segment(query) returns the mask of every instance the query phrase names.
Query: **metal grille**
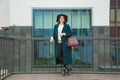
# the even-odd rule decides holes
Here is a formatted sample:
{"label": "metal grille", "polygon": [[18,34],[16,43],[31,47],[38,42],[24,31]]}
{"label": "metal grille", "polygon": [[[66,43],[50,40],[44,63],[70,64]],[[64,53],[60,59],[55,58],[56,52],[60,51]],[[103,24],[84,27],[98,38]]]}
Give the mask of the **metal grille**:
{"label": "metal grille", "polygon": [[[24,38],[6,37],[2,37],[1,35],[0,40],[0,77],[1,79],[12,73],[48,73],[57,72],[61,72],[61,65],[54,65],[54,58],[52,61],[51,56],[53,55],[49,54],[55,49],[50,46],[54,44],[53,43],[49,43],[49,39],[47,38]],[[73,47],[73,51],[72,53],[74,56],[73,55],[73,59],[79,56],[79,57],[76,63],[71,65],[73,70],[71,71],[74,73],[119,73],[120,67],[119,68],[120,61],[119,57],[118,58],[118,64],[116,65],[114,53],[114,50],[112,50],[113,46],[114,46],[112,41],[116,40],[117,39],[119,42],[120,38],[118,37],[119,38],[107,38],[103,37],[105,38],[78,38],[79,44],[79,46],[77,47]],[[42,52],[40,55],[36,54],[36,56],[41,56],[44,57],[42,58],[40,57],[40,65],[34,65],[33,51],[36,50],[37,53],[39,50],[40,49],[35,48],[35,46],[38,46],[38,43],[41,47],[42,45]],[[90,60],[89,53],[88,51],[89,47],[85,47],[92,43],[92,55],[91,60],[92,58],[92,62],[90,65]],[[78,54],[75,51],[77,51],[80,53],[85,50],[85,54]],[[85,46],[83,51],[81,46]],[[32,44],[36,41],[36,45],[34,45]],[[45,52],[48,52],[48,55],[45,54]],[[39,62],[38,58],[36,61]],[[86,42],[88,44],[83,44]],[[118,53],[117,57],[118,56],[120,56]],[[46,48],[47,51],[44,50]],[[39,43],[40,41],[42,43]],[[118,45],[117,45],[118,47],[120,46]],[[47,59],[45,57],[46,55]],[[81,61],[83,60],[84,62]],[[77,54],[77,56],[74,55],[76,55]],[[83,58],[85,59],[82,59]]]}

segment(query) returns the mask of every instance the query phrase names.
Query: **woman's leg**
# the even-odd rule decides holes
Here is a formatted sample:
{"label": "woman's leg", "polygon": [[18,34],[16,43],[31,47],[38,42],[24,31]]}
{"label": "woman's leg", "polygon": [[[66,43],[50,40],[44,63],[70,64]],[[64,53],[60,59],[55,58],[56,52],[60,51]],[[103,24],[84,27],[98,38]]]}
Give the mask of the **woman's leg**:
{"label": "woman's leg", "polygon": [[59,44],[57,46],[57,57],[56,55],[57,59],[57,64],[62,64],[63,65],[62,68],[62,76],[65,76],[65,74],[70,75],[71,69],[71,68],[68,64],[64,64],[62,51],[62,46],[63,45]]}
{"label": "woman's leg", "polygon": [[62,65],[62,76],[65,76],[66,72],[66,67],[65,69],[64,65]]}
{"label": "woman's leg", "polygon": [[57,55],[56,56],[57,60],[57,64],[62,64],[63,62],[62,49],[62,45],[59,43],[57,46]]}
{"label": "woman's leg", "polygon": [[72,68],[71,69],[70,65],[66,64],[64,64],[65,73],[69,76],[70,76]]}
{"label": "woman's leg", "polygon": [[62,64],[63,62],[62,49],[62,45],[59,43],[57,47],[57,56],[56,56],[58,64]]}
{"label": "woman's leg", "polygon": [[65,70],[67,69],[64,68],[63,61],[62,49],[62,45],[59,43],[58,42],[57,49],[56,62],[57,64],[61,64],[61,69],[62,73],[61,71],[62,76],[65,76]]}

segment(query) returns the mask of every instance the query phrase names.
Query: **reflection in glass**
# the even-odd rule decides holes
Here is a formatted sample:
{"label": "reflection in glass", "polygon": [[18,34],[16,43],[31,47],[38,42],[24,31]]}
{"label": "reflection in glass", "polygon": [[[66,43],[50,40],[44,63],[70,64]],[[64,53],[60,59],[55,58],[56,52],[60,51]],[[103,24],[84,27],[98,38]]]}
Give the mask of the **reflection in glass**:
{"label": "reflection in glass", "polygon": [[[118,9],[118,20],[120,23],[120,9]],[[119,24],[119,26],[120,26],[120,25]]]}
{"label": "reflection in glass", "polygon": [[[53,28],[56,23],[56,16],[59,14],[66,14],[68,17],[68,23],[70,26],[72,30],[73,36],[76,37],[92,37],[91,20],[91,10],[89,9],[69,9],[65,10],[61,9],[57,10],[45,9],[34,9],[33,12],[33,19],[34,33],[34,37],[44,37],[49,38],[53,33]],[[54,47],[54,45],[49,43],[50,42],[44,41],[34,41],[34,50],[35,48],[34,55],[34,64],[37,65],[48,65],[46,64],[53,65],[55,62]],[[92,42],[85,40],[81,41],[79,41],[79,46],[75,48],[72,49],[73,63],[75,65],[91,65],[92,63]]]}
{"label": "reflection in glass", "polygon": [[111,9],[110,16],[111,20],[110,18],[110,21],[115,21],[115,9]]}

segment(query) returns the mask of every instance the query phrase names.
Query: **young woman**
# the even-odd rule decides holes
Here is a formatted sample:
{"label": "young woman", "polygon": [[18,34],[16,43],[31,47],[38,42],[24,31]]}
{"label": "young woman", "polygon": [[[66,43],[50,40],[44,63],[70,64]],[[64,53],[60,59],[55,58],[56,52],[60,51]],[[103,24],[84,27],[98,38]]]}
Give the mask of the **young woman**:
{"label": "young woman", "polygon": [[70,75],[70,73],[71,69],[69,65],[72,63],[72,58],[71,47],[69,47],[67,46],[67,42],[68,38],[72,36],[72,33],[69,25],[67,24],[66,24],[68,20],[68,16],[64,14],[60,14],[57,16],[57,20],[56,20],[58,24],[55,25],[54,28],[53,34],[51,38],[50,37],[50,42],[56,41],[55,42],[55,52],[56,60],[56,64],[62,64],[63,66],[62,71],[62,75],[64,76],[67,75],[65,74]]}

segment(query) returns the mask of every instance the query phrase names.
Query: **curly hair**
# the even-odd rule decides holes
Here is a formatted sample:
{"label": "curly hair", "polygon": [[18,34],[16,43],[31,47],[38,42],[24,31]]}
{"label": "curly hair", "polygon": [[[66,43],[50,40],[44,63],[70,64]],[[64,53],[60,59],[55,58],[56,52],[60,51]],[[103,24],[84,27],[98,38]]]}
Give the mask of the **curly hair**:
{"label": "curly hair", "polygon": [[60,17],[63,16],[64,18],[64,24],[66,24],[68,20],[68,16],[64,14],[59,14],[58,16],[57,14],[57,18],[56,23],[57,21],[59,25],[60,21]]}

